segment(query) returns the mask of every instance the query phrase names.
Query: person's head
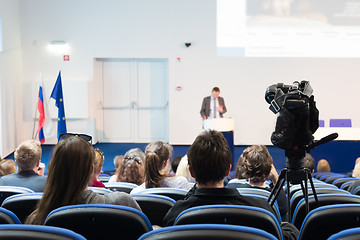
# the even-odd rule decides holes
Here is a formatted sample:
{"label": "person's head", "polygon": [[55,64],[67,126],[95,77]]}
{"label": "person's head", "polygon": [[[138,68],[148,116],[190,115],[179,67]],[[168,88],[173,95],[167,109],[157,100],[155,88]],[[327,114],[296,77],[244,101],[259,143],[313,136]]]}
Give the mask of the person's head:
{"label": "person's head", "polygon": [[318,162],[317,167],[317,172],[331,172],[331,169],[329,164],[327,160],[323,159],[322,159]]}
{"label": "person's head", "polygon": [[94,173],[95,177],[97,178],[101,173],[104,161],[104,156],[103,152],[99,149],[95,149],[95,156]]}
{"label": "person's head", "polygon": [[357,163],[356,163],[352,172],[352,177],[359,178],[360,178],[360,162],[359,162]]}
{"label": "person's head", "polygon": [[315,166],[315,162],[314,158],[309,154],[307,152],[304,158],[304,167],[309,169],[311,174],[314,173]]}
{"label": "person's head", "polygon": [[19,172],[20,171],[27,171],[32,170],[38,166],[40,162],[42,153],[40,142],[35,140],[27,140],[19,145],[15,151],[14,158],[15,156],[15,163],[17,164]]}
{"label": "person's head", "polygon": [[213,98],[217,99],[218,98],[220,93],[220,89],[218,87],[214,87],[212,90],[212,94]]}
{"label": "person's head", "polygon": [[124,157],[123,155],[119,155],[115,156],[115,157],[113,161],[115,168],[115,170],[117,170],[121,162],[123,161]]}
{"label": "person's head", "polygon": [[50,160],[48,168],[48,175],[42,199],[39,202],[37,208],[29,218],[32,224],[43,224],[45,219],[49,212],[59,207],[68,205],[77,204],[83,191],[86,189],[89,181],[93,175],[95,159],[95,152],[90,143],[79,137],[70,137],[61,141],[55,146],[52,157]]}
{"label": "person's head", "polygon": [[242,154],[243,159],[241,167],[244,176],[249,179],[251,183],[259,184],[264,182],[267,180],[270,173],[273,162],[273,160],[270,154],[267,149],[264,145],[254,145],[245,149]]}
{"label": "person's head", "polygon": [[178,166],[181,160],[182,156],[176,156],[176,157],[172,159],[171,163],[171,167],[174,173],[176,173],[177,169]]}
{"label": "person's head", "polygon": [[355,162],[355,165],[359,163],[360,163],[360,157],[358,157]]}
{"label": "person's head", "polygon": [[2,159],[0,162],[0,176],[4,176],[10,174],[16,173],[15,163],[14,160],[6,159]]}
{"label": "person's head", "polygon": [[201,185],[208,185],[221,182],[225,179],[223,178],[228,175],[231,167],[232,156],[228,144],[223,136],[220,132],[211,130],[212,131],[206,131],[198,136],[190,147],[187,154],[188,158],[189,168],[191,175],[195,178],[197,183]]}
{"label": "person's head", "polygon": [[243,162],[243,157],[241,154],[240,157],[238,159],[236,166],[235,173],[234,177],[237,179],[245,179],[243,172],[243,170],[241,166],[242,166]]}
{"label": "person's head", "polygon": [[169,162],[172,152],[172,146],[160,141],[156,141],[148,144],[145,150],[145,187],[148,188],[155,187],[159,187],[162,179],[168,175],[171,166]]}
{"label": "person's head", "polygon": [[145,155],[144,153],[141,149],[137,148],[133,148],[135,149],[131,149],[125,153],[123,159],[120,163],[116,174],[117,176],[117,181],[120,182],[127,182],[134,183],[138,185],[142,184],[144,181],[144,165]]}

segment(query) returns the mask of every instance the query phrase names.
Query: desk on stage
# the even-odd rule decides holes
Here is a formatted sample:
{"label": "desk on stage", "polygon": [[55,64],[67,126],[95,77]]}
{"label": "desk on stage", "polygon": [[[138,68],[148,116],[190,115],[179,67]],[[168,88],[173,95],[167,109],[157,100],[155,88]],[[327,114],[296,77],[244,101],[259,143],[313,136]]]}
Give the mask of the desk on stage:
{"label": "desk on stage", "polygon": [[203,129],[206,130],[216,130],[222,133],[227,141],[232,154],[232,168],[231,170],[235,169],[235,165],[234,146],[234,134],[235,122],[233,118],[217,118],[215,119],[207,119],[203,121]]}

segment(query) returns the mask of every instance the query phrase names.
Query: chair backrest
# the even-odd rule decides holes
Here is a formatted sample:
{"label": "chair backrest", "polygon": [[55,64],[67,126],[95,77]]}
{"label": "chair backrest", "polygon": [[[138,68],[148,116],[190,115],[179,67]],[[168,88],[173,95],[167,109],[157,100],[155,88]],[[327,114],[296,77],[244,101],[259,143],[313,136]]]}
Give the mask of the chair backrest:
{"label": "chair backrest", "polygon": [[59,208],[52,211],[47,217],[44,225],[60,227],[72,230],[82,235],[87,239],[113,239],[117,238],[128,239],[136,239],[146,232],[147,232],[153,229],[147,217],[139,210],[129,207],[117,205],[103,204],[83,204],[79,205],[73,205]]}
{"label": "chair backrest", "polygon": [[348,190],[351,185],[352,184],[356,181],[354,180],[350,180],[352,181],[348,181],[344,183],[340,186],[340,189],[348,191]]}
{"label": "chair backrest", "polygon": [[[332,188],[337,189],[339,188],[331,184],[323,183],[314,183],[314,185],[315,189],[324,188]],[[300,191],[301,191],[301,185],[299,184],[295,185],[294,185],[290,187],[290,198],[292,197],[295,192]],[[311,186],[308,182],[307,186],[308,184],[308,189],[311,189]]]}
{"label": "chair backrest", "polygon": [[334,205],[324,206],[311,211],[306,217],[301,227],[299,235],[299,239],[326,239],[333,234],[337,233],[342,230],[350,228],[359,226],[360,204],[338,204]]}
{"label": "chair backrest", "polygon": [[360,179],[356,179],[358,180],[354,180],[354,182],[348,187],[347,191],[350,191],[348,192],[353,193],[356,188],[356,187],[360,186]]}
{"label": "chair backrest", "polygon": [[[290,208],[292,213],[296,212],[295,211],[295,209],[301,199],[302,200],[304,197],[303,193],[302,191],[298,191],[294,193],[290,201]],[[315,190],[318,195],[321,194],[345,194],[349,195],[350,193],[344,190],[337,189],[331,188],[319,188]],[[312,189],[308,189],[308,192],[309,196],[313,195],[313,193]]]}
{"label": "chair backrest", "polygon": [[258,195],[266,197],[269,197],[270,193],[270,192],[264,189],[252,188],[248,187],[250,188],[237,188],[238,192],[242,195],[243,194],[249,194]]}
{"label": "chair backrest", "polygon": [[[316,203],[313,195],[308,197],[309,203],[309,209],[310,211],[319,207],[322,206],[338,204],[349,204],[353,203],[356,204],[360,204],[360,196],[340,194],[321,194],[317,196],[318,198],[319,203],[317,205]],[[305,199],[301,199],[303,200],[300,200],[295,210],[293,215],[292,222],[299,230],[306,216],[305,201]]]}
{"label": "chair backrest", "polygon": [[27,193],[23,194],[17,194],[9,197],[4,200],[2,204],[2,207],[11,211],[19,218],[22,223],[24,223],[26,219],[36,208],[36,206],[38,202],[42,197],[43,193]]}
{"label": "chair backrest", "polygon": [[175,204],[175,200],[172,199],[166,196],[157,195],[153,194],[133,194],[132,197],[136,200],[140,207],[143,213],[147,216],[150,221],[151,225],[157,225],[163,227],[163,220],[169,209]]}
{"label": "chair backrest", "polygon": [[34,191],[28,188],[13,186],[0,186],[0,204],[8,197],[16,194],[27,193],[34,193]]}
{"label": "chair backrest", "polygon": [[105,195],[105,194],[113,192],[112,190],[106,188],[98,187],[88,187],[88,189],[96,193],[103,195]]}
{"label": "chair backrest", "polygon": [[8,224],[4,225],[0,225],[0,239],[25,240],[27,239],[32,240],[36,239],[39,240],[57,239],[58,240],[86,240],[84,237],[70,230],[56,227],[39,225],[12,224]]}
{"label": "chair backrest", "polygon": [[339,188],[340,188],[342,184],[349,181],[353,181],[357,179],[355,178],[349,177],[345,177],[343,178],[339,178],[334,181],[333,182],[332,184]]}
{"label": "chair backrest", "polygon": [[98,180],[102,182],[103,183],[107,183],[109,180],[111,176],[101,175],[98,177]]}
{"label": "chair backrest", "polygon": [[186,195],[188,192],[187,190],[175,188],[160,187],[158,188],[148,188],[138,193],[141,194],[154,194],[166,196],[171,198],[175,200],[175,201],[184,199]]}
{"label": "chair backrest", "polygon": [[21,224],[21,222],[17,216],[12,212],[4,208],[0,207],[0,225],[3,224]]}
{"label": "chair backrest", "polygon": [[132,189],[136,188],[138,185],[133,183],[123,182],[108,182],[104,184],[106,188],[107,188],[113,191],[118,191],[123,192],[130,193]]}
{"label": "chair backrest", "polygon": [[[282,219],[278,204],[277,199],[272,207],[274,211],[276,213],[276,217],[278,220],[280,224],[282,222],[281,218]],[[247,196],[252,197],[263,199],[263,200],[268,201],[268,197],[263,196],[259,195],[251,194],[243,194],[243,196]]]}
{"label": "chair backrest", "polygon": [[279,239],[282,239],[282,234],[280,226],[278,221],[274,215],[268,211],[264,209],[258,207],[238,205],[206,205],[190,208],[180,213],[176,219],[174,225],[197,224],[226,224],[246,226],[252,227],[259,228],[273,235]]}
{"label": "chair backrest", "polygon": [[336,173],[328,172],[316,172],[312,174],[313,177],[317,179],[319,179],[323,176],[326,175],[336,175]]}
{"label": "chair backrest", "polygon": [[355,227],[357,228],[352,228],[344,230],[332,235],[327,239],[329,240],[351,240],[360,239],[360,227]]}
{"label": "chair backrest", "polygon": [[345,178],[342,176],[331,176],[327,178],[326,177],[325,182],[331,184],[336,180],[341,178]]}
{"label": "chair backrest", "polygon": [[246,240],[250,239],[255,240],[263,240],[267,239],[272,240],[278,239],[273,235],[267,232],[260,229],[256,228],[241,226],[230,225],[220,224],[188,224],[190,225],[175,226],[167,227],[159,229],[146,233],[139,238],[139,240],[156,240],[160,239],[165,240],[177,240],[181,239],[202,240],[216,240],[220,239],[235,240]]}

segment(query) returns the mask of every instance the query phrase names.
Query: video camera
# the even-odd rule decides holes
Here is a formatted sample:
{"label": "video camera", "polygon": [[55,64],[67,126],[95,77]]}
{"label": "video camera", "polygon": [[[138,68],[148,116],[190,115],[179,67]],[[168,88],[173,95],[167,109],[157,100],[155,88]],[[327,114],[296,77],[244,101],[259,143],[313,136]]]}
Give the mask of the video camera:
{"label": "video camera", "polygon": [[319,112],[317,108],[312,94],[313,90],[308,81],[303,81],[299,82],[295,81],[292,85],[285,85],[282,83],[272,85],[267,88],[265,94],[265,99],[270,105],[269,109],[276,114],[278,114],[275,130],[271,136],[271,142],[276,146],[285,150],[285,154],[287,157],[287,167],[294,170],[303,168],[303,162],[302,160],[305,155],[306,150],[306,146],[310,144],[314,139],[313,135],[319,126],[318,119]]}

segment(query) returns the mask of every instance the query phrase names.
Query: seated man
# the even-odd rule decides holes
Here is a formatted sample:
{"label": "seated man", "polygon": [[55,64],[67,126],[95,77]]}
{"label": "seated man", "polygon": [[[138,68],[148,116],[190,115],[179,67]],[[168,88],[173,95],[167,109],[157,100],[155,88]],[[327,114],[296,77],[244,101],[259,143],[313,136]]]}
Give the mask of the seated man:
{"label": "seated man", "polygon": [[40,142],[33,140],[29,140],[20,144],[15,151],[15,162],[18,168],[18,172],[13,174],[7,175],[0,178],[0,186],[12,186],[25,187],[31,189],[36,192],[43,192],[47,177],[37,174],[42,171],[40,163],[42,152]]}
{"label": "seated man", "polygon": [[[169,210],[164,219],[164,223],[167,227],[173,225],[177,216],[183,211],[192,207],[204,205],[221,204],[242,205],[259,207],[267,210],[275,214],[273,210],[266,200],[259,199],[254,197],[241,196],[236,188],[223,188],[224,177],[228,175],[231,168],[231,162],[232,158],[230,149],[225,139],[222,134],[216,131],[210,131],[200,134],[191,146],[188,152],[189,169],[191,174],[195,179],[197,188],[190,191],[186,199],[177,201],[173,207]],[[282,225],[282,228],[284,239],[297,239],[298,231],[293,225],[287,223]]]}

